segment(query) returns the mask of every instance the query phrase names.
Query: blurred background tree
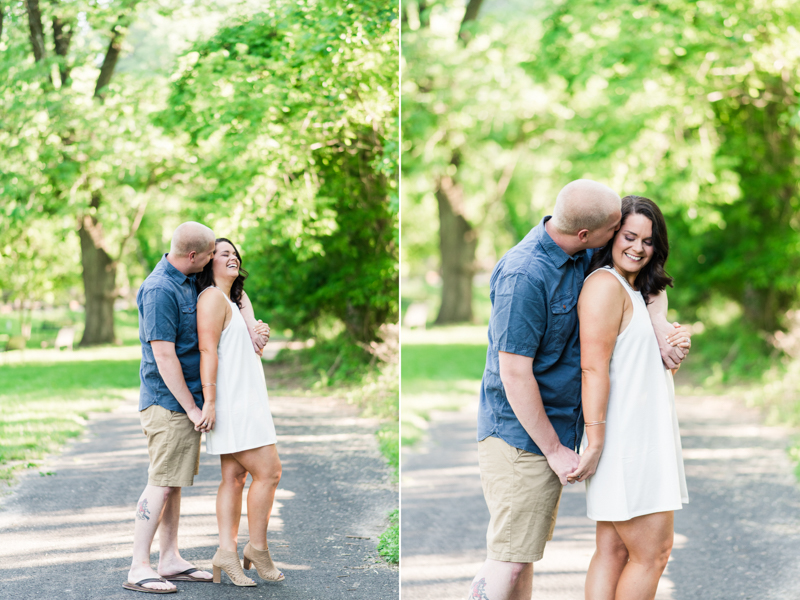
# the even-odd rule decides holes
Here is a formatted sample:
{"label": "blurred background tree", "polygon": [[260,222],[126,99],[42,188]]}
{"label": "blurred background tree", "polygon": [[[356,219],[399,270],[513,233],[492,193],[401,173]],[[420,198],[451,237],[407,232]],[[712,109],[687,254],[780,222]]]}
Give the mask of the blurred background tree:
{"label": "blurred background tree", "polygon": [[183,220],[196,218],[239,245],[251,277],[247,285],[261,318],[288,335],[311,335],[321,330],[343,333],[345,344],[365,344],[377,339],[380,326],[397,319],[397,254],[398,23],[395,5],[378,1],[344,5],[328,0],[198,3],[115,0],[108,2],[0,2],[0,145],[0,287],[4,306],[61,305],[71,301],[84,315],[82,346],[116,341],[115,310],[130,306],[140,283],[167,250],[172,229]]}
{"label": "blurred background tree", "polygon": [[604,182],[622,195],[634,193],[654,198],[666,215],[672,244],[668,270],[677,280],[669,304],[684,322],[697,322],[706,349],[720,355],[706,362],[697,351],[694,364],[760,373],[776,351],[766,343],[772,333],[786,326],[787,311],[797,305],[800,252],[800,200],[797,187],[800,74],[800,35],[796,28],[800,6],[777,0],[752,5],[731,0],[657,2],[579,0],[524,3],[495,0],[469,2],[404,2],[403,27],[403,266],[403,306],[425,303],[436,323],[481,322],[488,317],[486,280],[497,259],[551,211],[558,189],[575,178],[586,177]]}

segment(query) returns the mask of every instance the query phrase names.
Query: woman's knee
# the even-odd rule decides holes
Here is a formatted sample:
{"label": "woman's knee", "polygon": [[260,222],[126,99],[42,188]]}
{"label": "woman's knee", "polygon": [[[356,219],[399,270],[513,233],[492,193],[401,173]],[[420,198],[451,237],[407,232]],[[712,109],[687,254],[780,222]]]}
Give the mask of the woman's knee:
{"label": "woman's knee", "polygon": [[673,545],[673,536],[670,536],[669,539],[663,541],[653,561],[655,567],[663,570],[666,566],[670,556]]}
{"label": "woman's knee", "polygon": [[238,489],[243,489],[247,478],[247,471],[242,472],[222,472],[222,484],[225,486]]}
{"label": "woman's knee", "polygon": [[257,479],[258,480],[271,486],[276,488],[281,480],[282,472],[282,468],[279,463],[277,468],[262,472]]}

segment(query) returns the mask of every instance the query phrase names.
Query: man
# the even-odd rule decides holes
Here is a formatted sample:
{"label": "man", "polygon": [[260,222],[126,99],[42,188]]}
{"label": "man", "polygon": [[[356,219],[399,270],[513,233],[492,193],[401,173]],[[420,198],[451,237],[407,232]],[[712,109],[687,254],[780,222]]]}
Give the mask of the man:
{"label": "man", "polygon": [[[531,600],[534,562],[541,560],[546,542],[551,539],[563,485],[579,463],[578,449],[583,427],[581,408],[581,369],[576,305],[591,258],[591,250],[606,245],[620,225],[621,199],[612,189],[591,180],[576,180],[564,187],[558,194],[553,216],[547,217],[501,259],[492,273],[490,297],[492,302],[486,365],[481,388],[478,419],[479,460],[483,490],[491,516],[487,537],[487,559],[473,581],[469,598],[477,600]],[[675,366],[685,356],[681,350],[668,344],[666,337],[675,329],[666,320],[666,295],[662,292],[648,308],[667,366]]]}
{"label": "man", "polygon": [[[180,556],[177,541],[182,486],[192,486],[194,476],[198,473],[201,433],[211,428],[202,409],[203,399],[199,368],[200,356],[198,345],[196,314],[197,294],[194,274],[201,272],[214,255],[215,239],[213,231],[200,223],[185,222],[175,230],[169,251],[143,283],[137,296],[142,357],[140,372],[140,421],[147,437],[150,462],[147,485],[138,502],[135,518],[133,557],[125,588],[146,593],[170,593],[178,590],[167,580],[211,582],[211,573],[198,570]],[[150,565],[150,550],[156,531],[160,527],[160,550],[158,573]],[[254,319],[249,315],[248,323],[254,343],[259,349],[265,341],[253,331]]]}

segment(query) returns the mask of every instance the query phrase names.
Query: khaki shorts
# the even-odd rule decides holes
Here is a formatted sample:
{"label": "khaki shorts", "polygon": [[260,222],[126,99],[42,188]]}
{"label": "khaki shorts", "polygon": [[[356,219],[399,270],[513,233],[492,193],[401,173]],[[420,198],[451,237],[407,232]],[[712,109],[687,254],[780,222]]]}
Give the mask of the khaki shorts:
{"label": "khaki shorts", "polygon": [[185,413],[171,411],[158,405],[152,405],[140,412],[141,426],[148,440],[148,449],[150,460],[148,475],[148,484],[163,487],[184,487],[193,485],[193,477],[198,474],[199,466],[201,433],[194,430],[194,425]]}
{"label": "khaki shorts", "polygon": [[512,447],[500,438],[490,436],[479,442],[479,461],[482,486],[491,517],[487,533],[487,557],[499,561],[522,563],[531,563],[542,559],[546,542],[552,539],[560,499],[563,487],[558,478],[549,466],[545,457]]}

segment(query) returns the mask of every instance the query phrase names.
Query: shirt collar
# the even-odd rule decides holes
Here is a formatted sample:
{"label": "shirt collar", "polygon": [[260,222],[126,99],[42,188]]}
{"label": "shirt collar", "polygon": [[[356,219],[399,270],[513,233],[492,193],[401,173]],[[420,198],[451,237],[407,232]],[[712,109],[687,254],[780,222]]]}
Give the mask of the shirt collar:
{"label": "shirt collar", "polygon": [[576,261],[581,258],[587,253],[584,249],[571,256],[564,251],[550,236],[545,227],[545,223],[553,217],[545,216],[536,228],[541,230],[539,237],[541,245],[550,258],[553,263],[557,268],[561,268],[568,260]]}
{"label": "shirt collar", "polygon": [[173,280],[173,281],[179,285],[183,285],[186,281],[195,282],[195,274],[187,276],[174,267],[167,259],[168,254],[166,252],[162,257],[160,264],[166,276]]}

